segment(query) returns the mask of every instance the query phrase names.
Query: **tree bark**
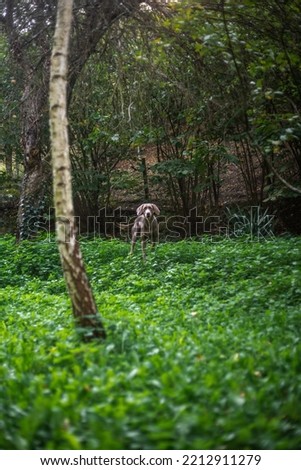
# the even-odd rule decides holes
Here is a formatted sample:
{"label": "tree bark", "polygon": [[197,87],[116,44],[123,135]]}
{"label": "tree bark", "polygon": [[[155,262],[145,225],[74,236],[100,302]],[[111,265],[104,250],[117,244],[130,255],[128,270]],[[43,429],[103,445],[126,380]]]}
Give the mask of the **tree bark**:
{"label": "tree bark", "polygon": [[[50,172],[42,160],[41,134],[43,117],[47,108],[47,93],[43,89],[48,82],[49,68],[45,67],[46,60],[42,60],[38,71],[28,59],[28,53],[27,36],[20,31],[20,20],[25,11],[23,8],[29,6],[13,0],[6,0],[6,15],[4,21],[5,28],[10,50],[10,56],[24,83],[23,94],[21,99],[20,112],[22,129],[21,138],[24,155],[24,175],[22,183],[20,200],[17,219],[17,240],[25,239],[37,232],[39,220],[44,208],[46,182],[49,178]],[[35,46],[37,50],[42,49],[41,44],[43,40],[37,34]],[[38,12],[43,23],[43,9],[42,4]]]}
{"label": "tree bark", "polygon": [[50,88],[49,98],[50,104],[50,125],[52,156],[53,182],[54,201],[56,216],[56,231],[61,261],[67,286],[72,304],[73,312],[77,325],[81,328],[86,340],[94,338],[105,338],[105,331],[97,311],[96,305],[85,270],[79,244],[76,238],[76,231],[72,195],[71,166],[69,154],[68,128],[67,117],[67,71],[69,38],[72,18],[72,10],[73,0],[58,0],[57,19],[51,61]]}
{"label": "tree bark", "polygon": [[49,162],[43,161],[42,154],[41,134],[43,125],[41,116],[45,115],[47,107],[47,93],[38,87],[32,74],[28,70],[24,70],[27,83],[25,87],[22,99],[21,113],[22,127],[22,143],[24,154],[24,174],[22,182],[20,201],[18,210],[17,227],[17,239],[22,240],[30,238],[37,233],[41,217],[46,205],[47,189],[49,189],[51,175]]}

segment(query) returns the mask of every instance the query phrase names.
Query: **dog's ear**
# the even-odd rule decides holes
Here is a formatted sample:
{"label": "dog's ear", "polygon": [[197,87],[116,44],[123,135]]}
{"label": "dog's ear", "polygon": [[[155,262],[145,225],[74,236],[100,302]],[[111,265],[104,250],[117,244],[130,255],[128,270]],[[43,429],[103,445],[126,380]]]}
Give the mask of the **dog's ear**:
{"label": "dog's ear", "polygon": [[152,208],[155,214],[158,215],[160,214],[160,211],[158,207],[154,204],[152,204]]}
{"label": "dog's ear", "polygon": [[142,212],[143,214],[145,204],[143,204],[139,206],[136,210],[136,212],[138,216],[142,215]]}

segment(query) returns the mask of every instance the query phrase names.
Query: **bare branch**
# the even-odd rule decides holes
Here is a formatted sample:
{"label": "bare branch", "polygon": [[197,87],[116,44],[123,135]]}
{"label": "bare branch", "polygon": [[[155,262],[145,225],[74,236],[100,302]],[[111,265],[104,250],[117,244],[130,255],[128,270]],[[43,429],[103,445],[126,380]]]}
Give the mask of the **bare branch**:
{"label": "bare branch", "polygon": [[296,187],[292,185],[282,177],[273,165],[271,161],[266,157],[265,157],[268,164],[270,168],[277,178],[289,189],[296,193],[301,194],[301,189]]}

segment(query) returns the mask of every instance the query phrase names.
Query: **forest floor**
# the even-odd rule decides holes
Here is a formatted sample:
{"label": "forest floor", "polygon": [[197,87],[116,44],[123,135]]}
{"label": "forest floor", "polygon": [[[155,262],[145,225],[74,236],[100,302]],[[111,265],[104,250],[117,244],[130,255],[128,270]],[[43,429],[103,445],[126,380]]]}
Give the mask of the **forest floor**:
{"label": "forest floor", "polygon": [[0,416],[0,449],[296,449],[301,447],[301,347],[300,339],[301,269],[301,239],[291,237],[263,240],[202,237],[201,242],[185,240],[177,243],[160,243],[155,252],[148,252],[147,261],[143,264],[139,245],[134,257],[128,257],[129,244],[116,240],[81,241],[87,270],[107,333],[105,342],[82,343],[73,323],[71,309],[62,275],[56,243],[50,238],[16,244],[13,237],[0,237],[0,301],[1,309],[0,334]]}

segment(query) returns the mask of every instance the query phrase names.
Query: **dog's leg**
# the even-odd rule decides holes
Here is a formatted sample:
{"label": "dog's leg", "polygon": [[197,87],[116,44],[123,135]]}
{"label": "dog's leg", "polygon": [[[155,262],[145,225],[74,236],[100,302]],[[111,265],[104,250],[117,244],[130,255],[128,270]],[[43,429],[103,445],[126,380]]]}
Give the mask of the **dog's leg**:
{"label": "dog's leg", "polygon": [[143,234],[142,232],[141,239],[142,255],[144,262],[146,258],[146,249],[147,237],[144,232]]}
{"label": "dog's leg", "polygon": [[130,255],[133,255],[135,247],[135,246],[137,239],[137,227],[134,225],[132,228],[132,235],[131,246]]}
{"label": "dog's leg", "polygon": [[157,222],[158,221],[154,219],[152,223],[151,237],[152,247],[152,248],[156,247],[154,246],[159,243],[159,227]]}

